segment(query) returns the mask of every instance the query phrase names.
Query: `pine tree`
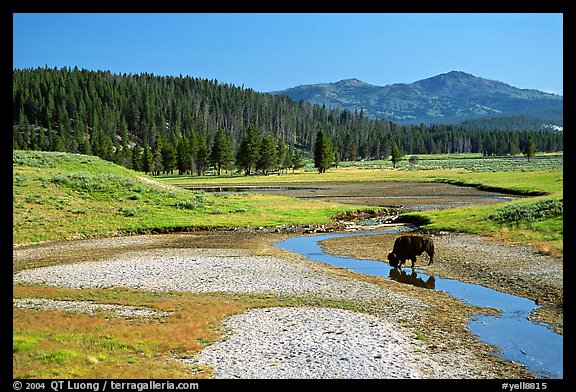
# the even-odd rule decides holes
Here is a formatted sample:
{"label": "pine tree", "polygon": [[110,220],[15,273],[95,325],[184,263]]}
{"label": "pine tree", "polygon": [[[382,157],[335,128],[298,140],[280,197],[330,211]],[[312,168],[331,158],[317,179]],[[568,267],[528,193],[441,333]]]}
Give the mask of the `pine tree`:
{"label": "pine tree", "polygon": [[166,141],[163,145],[161,150],[162,164],[163,169],[166,174],[170,174],[175,169],[177,161],[176,154],[174,147],[171,143]]}
{"label": "pine tree", "polygon": [[287,172],[289,168],[293,168],[294,149],[293,146],[290,145],[288,148],[283,166]]}
{"label": "pine tree", "polygon": [[192,175],[196,170],[196,160],[199,150],[199,145],[198,138],[196,133],[193,129],[190,133],[189,146],[190,152],[189,157],[190,155],[190,171]]}
{"label": "pine tree", "polygon": [[208,164],[208,150],[206,138],[204,134],[200,134],[198,138],[198,152],[195,158],[195,163],[197,172],[199,176],[203,175],[206,168]]}
{"label": "pine tree", "polygon": [[522,152],[528,159],[529,163],[531,160],[535,155],[536,151],[536,147],[532,139],[528,139],[524,148]]}
{"label": "pine tree", "polygon": [[288,153],[287,147],[286,144],[283,139],[280,138],[277,143],[276,148],[276,152],[275,167],[276,165],[278,171],[280,172],[286,169],[286,157]]}
{"label": "pine tree", "polygon": [[403,155],[400,151],[398,147],[395,145],[394,144],[391,155],[391,161],[393,165],[394,168],[396,168],[398,163]]}
{"label": "pine tree", "polygon": [[236,155],[236,164],[239,170],[244,170],[246,175],[250,175],[253,169],[256,165],[259,159],[260,147],[260,137],[261,131],[251,124],[247,129],[242,132],[242,139]]}
{"label": "pine tree", "polygon": [[316,140],[314,148],[314,166],[318,171],[319,173],[323,173],[332,165],[333,159],[333,150],[329,139],[322,130],[318,130]]}
{"label": "pine tree", "polygon": [[143,155],[144,149],[143,149],[137,145],[135,145],[131,150],[131,166],[132,170],[138,171],[142,171],[143,169]]}
{"label": "pine tree", "polygon": [[187,138],[183,137],[179,142],[176,149],[176,164],[178,171],[180,175],[184,174],[191,169],[191,151],[190,144]]}
{"label": "pine tree", "polygon": [[144,147],[144,150],[142,156],[142,171],[146,173],[147,174],[152,170],[153,154],[151,149],[149,145],[146,143]]}
{"label": "pine tree", "polygon": [[292,166],[293,172],[303,167],[302,153],[298,149],[294,149],[294,151],[292,159]]}
{"label": "pine tree", "polygon": [[263,137],[262,142],[260,148],[260,155],[257,166],[257,169],[261,171],[264,175],[268,175],[269,172],[274,166],[276,158],[276,146],[274,140],[270,134],[266,133]]}
{"label": "pine tree", "polygon": [[211,164],[215,167],[217,171],[217,175],[220,176],[222,168],[227,168],[233,160],[232,150],[232,146],[231,142],[225,132],[223,128],[219,130],[215,137],[210,156],[210,160]]}

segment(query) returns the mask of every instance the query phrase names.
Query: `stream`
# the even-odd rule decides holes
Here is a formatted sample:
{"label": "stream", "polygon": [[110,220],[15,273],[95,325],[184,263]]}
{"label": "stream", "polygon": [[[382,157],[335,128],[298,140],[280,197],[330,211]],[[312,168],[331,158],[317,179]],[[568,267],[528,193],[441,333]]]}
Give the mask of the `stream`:
{"label": "stream", "polygon": [[504,293],[479,285],[424,274],[419,269],[405,268],[399,270],[391,267],[385,262],[357,259],[325,253],[318,242],[334,238],[392,233],[408,229],[395,227],[391,230],[293,237],[275,244],[275,246],[303,255],[309,260],[352,270],[366,275],[381,276],[428,289],[443,291],[473,306],[497,309],[501,313],[497,316],[479,314],[472,317],[467,324],[471,332],[478,336],[480,340],[500,348],[501,357],[522,364],[539,378],[563,378],[563,336],[556,334],[543,325],[534,323],[528,319],[531,312],[539,306],[532,300]]}

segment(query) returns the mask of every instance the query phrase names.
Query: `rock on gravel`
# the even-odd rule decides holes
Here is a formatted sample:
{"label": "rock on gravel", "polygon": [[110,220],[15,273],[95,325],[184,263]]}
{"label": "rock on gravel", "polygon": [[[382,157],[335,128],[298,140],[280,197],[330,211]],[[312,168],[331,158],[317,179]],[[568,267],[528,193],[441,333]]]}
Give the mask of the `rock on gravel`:
{"label": "rock on gravel", "polygon": [[428,378],[430,370],[424,371],[426,359],[418,352],[420,342],[408,334],[402,332],[394,325],[379,317],[340,309],[312,307],[295,308],[268,308],[254,309],[227,319],[225,325],[229,331],[223,339],[206,348],[194,358],[185,361],[192,364],[213,367],[215,378],[250,378],[281,379],[370,378]]}

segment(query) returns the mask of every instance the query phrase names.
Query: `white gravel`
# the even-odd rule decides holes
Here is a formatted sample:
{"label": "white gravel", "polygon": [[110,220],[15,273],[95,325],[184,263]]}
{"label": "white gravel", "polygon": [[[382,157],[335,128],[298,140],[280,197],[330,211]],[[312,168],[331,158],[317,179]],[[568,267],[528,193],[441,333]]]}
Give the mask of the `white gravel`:
{"label": "white gravel", "polygon": [[[14,275],[12,282],[42,284],[77,289],[124,287],[155,291],[226,292],[251,293],[276,293],[288,295],[311,294],[329,298],[359,301],[370,301],[384,297],[392,298],[391,294],[372,284],[330,275],[320,270],[275,257],[265,256],[249,256],[244,252],[228,249],[176,249],[172,248],[123,253],[105,261],[87,262],[45,267],[20,271]],[[420,301],[405,295],[394,294],[393,299],[396,303],[417,308],[427,306]]]}
{"label": "white gravel", "polygon": [[381,318],[365,314],[339,309],[311,307],[296,308],[274,308],[254,309],[227,319],[225,324],[230,330],[224,338],[205,349],[193,359],[185,361],[197,365],[207,365],[214,368],[214,378],[249,378],[282,379],[301,378],[305,379],[346,378],[425,378],[429,376],[421,370],[422,363],[413,360],[419,348],[419,342],[408,334],[400,332],[397,327]]}
{"label": "white gravel", "polygon": [[13,307],[16,308],[38,310],[55,310],[93,314],[104,312],[107,313],[112,313],[118,316],[129,318],[133,317],[152,318],[164,317],[173,313],[166,312],[132,306],[105,304],[100,304],[89,301],[68,301],[39,298],[18,298],[13,300]]}
{"label": "white gravel", "polygon": [[[382,317],[339,309],[310,307],[254,309],[227,319],[224,324],[228,330],[226,338],[204,349],[196,358],[186,360],[195,363],[203,363],[213,368],[217,378],[484,378],[491,374],[475,372],[470,353],[455,353],[435,354],[426,349],[426,343],[416,339],[414,328],[401,326],[399,320],[412,320],[421,316],[430,305],[407,294],[389,291],[377,285],[333,274],[322,268],[317,268],[308,263],[268,256],[254,256],[245,251],[230,249],[194,249],[162,248],[158,249],[119,253],[106,260],[59,265],[23,270],[13,275],[13,284],[43,284],[74,289],[123,287],[159,291],[258,293],[275,293],[285,295],[305,295],[359,302],[379,308]],[[28,306],[79,310],[71,303],[39,301],[34,299],[15,300],[15,306]],[[85,311],[94,304],[81,303]]]}

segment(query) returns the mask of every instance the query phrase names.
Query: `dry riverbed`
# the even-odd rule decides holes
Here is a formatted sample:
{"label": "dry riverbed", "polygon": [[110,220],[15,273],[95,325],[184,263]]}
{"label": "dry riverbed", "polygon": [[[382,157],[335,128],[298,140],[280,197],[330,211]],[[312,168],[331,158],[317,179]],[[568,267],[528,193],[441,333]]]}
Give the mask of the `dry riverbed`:
{"label": "dry riverbed", "polygon": [[[365,276],[346,270],[308,261],[272,245],[292,235],[303,233],[311,228],[282,227],[273,229],[242,228],[237,230],[139,236],[40,244],[14,247],[14,284],[25,283],[51,284],[68,287],[112,287],[120,285],[148,290],[221,291],[311,296],[341,300],[354,304],[354,310],[314,307],[254,309],[223,320],[223,339],[206,348],[195,358],[179,358],[213,367],[215,377],[230,378],[515,378],[532,377],[521,365],[500,359],[495,348],[479,341],[467,328],[468,318],[482,310],[468,306],[444,293],[404,284],[386,278]],[[507,260],[512,253],[518,255],[519,249],[473,236],[451,234],[435,236],[438,254],[437,262],[428,268],[429,273],[455,278],[464,260],[469,263],[472,272],[482,261],[463,256],[486,252],[495,259],[485,267],[487,273],[497,271],[511,279],[494,279],[504,287],[515,289],[515,281],[535,282],[550,293],[541,302],[561,301],[562,261],[544,259],[532,270],[514,271],[516,261]],[[336,253],[373,259],[385,258],[394,235],[383,237],[356,237],[327,241],[322,245]],[[542,279],[538,273],[546,264],[550,263]],[[470,272],[459,277],[472,279],[475,275]]]}

